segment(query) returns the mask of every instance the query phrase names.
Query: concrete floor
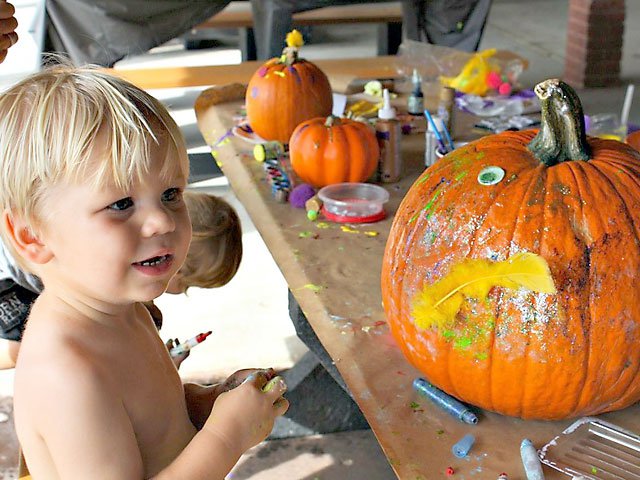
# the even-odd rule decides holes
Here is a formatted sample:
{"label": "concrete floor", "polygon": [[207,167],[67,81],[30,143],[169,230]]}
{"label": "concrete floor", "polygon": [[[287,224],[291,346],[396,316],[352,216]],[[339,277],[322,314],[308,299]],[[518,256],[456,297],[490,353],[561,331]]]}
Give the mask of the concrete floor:
{"label": "concrete floor", "polygon": [[[192,289],[187,296],[162,295],[157,302],[164,314],[165,323],[161,333],[163,338],[188,338],[201,331],[213,330],[213,335],[193,352],[180,369],[183,379],[211,382],[221,379],[239,368],[253,366],[270,366],[286,370],[304,355],[306,348],[297,338],[288,317],[286,284],[254,226],[223,177],[191,186],[225,197],[236,207],[241,216],[243,226],[244,258],[236,277],[225,287],[215,290]],[[247,453],[229,477],[235,480],[272,480],[285,478],[292,480],[336,480],[352,479],[383,480],[395,478],[371,431],[366,430],[264,442]],[[564,0],[494,0],[480,49],[495,47],[511,50],[529,60],[529,67],[520,78],[523,86],[529,87],[546,78],[562,76],[568,2]],[[613,88],[584,90],[580,93],[586,113],[620,113],[626,84],[640,82],[640,28],[634,20],[640,19],[640,1],[628,1],[622,69],[622,85]],[[359,26],[354,28],[334,27],[313,31],[313,43],[305,47],[305,58],[374,56],[375,52],[375,27]],[[241,55],[232,45],[197,51],[184,51],[179,42],[171,42],[145,55],[124,60],[119,64],[184,65],[238,63]],[[192,109],[193,102],[201,89],[156,91],[152,92],[166,103],[183,130],[191,151],[208,151],[196,127]],[[11,409],[12,371],[0,372],[0,419],[0,480],[13,478],[11,452],[13,448]],[[20,64],[19,59],[33,50],[27,35],[23,35],[24,49],[18,44],[0,69],[0,86],[33,69],[33,62]],[[640,124],[640,100],[637,96],[629,118],[632,123]]]}

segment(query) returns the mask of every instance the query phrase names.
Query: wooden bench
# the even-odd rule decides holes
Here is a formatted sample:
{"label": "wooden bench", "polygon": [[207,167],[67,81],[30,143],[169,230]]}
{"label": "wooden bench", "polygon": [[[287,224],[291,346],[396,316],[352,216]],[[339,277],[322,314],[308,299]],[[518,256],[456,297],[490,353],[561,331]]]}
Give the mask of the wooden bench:
{"label": "wooden bench", "polygon": [[[396,54],[402,39],[402,9],[401,2],[389,2],[325,7],[293,14],[293,26],[305,26],[343,24],[378,24],[377,55],[387,55]],[[253,60],[257,59],[255,40],[253,29],[253,20],[250,2],[244,1],[233,1],[224,9],[206,21],[196,26],[192,31],[192,34],[204,29],[221,28],[238,28],[240,33],[240,46],[242,54],[242,61]]]}
{"label": "wooden bench", "polygon": [[[128,68],[104,69],[105,72],[118,76],[133,83],[143,89],[182,88],[241,83],[246,84],[263,62],[257,61],[251,61],[233,65],[203,66],[185,66],[126,69]],[[345,93],[352,93],[349,89],[354,82],[376,79],[383,79],[396,78],[398,74],[395,56],[391,56],[348,59],[324,59],[314,60],[315,64],[329,77],[334,91]]]}

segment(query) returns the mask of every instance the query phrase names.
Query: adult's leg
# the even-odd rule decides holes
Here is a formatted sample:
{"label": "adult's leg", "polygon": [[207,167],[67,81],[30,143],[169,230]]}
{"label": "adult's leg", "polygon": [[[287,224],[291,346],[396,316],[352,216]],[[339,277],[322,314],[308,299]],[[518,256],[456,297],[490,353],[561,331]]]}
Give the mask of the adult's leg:
{"label": "adult's leg", "polygon": [[129,54],[142,53],[181,34],[214,15],[228,4],[230,0],[47,0],[46,4],[50,44],[58,51],[67,53],[75,64],[93,63],[104,66],[111,66],[118,60]]}

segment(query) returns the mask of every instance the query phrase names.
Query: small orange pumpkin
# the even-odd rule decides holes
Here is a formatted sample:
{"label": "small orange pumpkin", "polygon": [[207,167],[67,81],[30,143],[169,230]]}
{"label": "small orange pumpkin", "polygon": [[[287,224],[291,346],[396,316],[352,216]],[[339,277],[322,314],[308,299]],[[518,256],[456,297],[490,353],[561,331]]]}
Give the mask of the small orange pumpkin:
{"label": "small orange pumpkin", "polygon": [[377,167],[379,155],[379,149],[375,133],[372,128],[362,122],[344,118],[330,116],[326,118],[321,117],[312,119],[302,123],[294,130],[289,145],[291,164],[297,175],[304,181],[316,187],[321,187],[331,184],[346,182],[363,182],[371,176]]}
{"label": "small orange pumpkin", "polygon": [[325,74],[314,63],[298,58],[298,47],[301,43],[292,45],[289,41],[290,33],[287,38],[289,46],[285,48],[281,57],[268,60],[253,75],[248,84],[245,101],[248,121],[253,131],[266,140],[276,140],[286,144],[298,124],[313,117],[330,115],[332,108],[332,93],[329,81]]}
{"label": "small orange pumpkin", "polygon": [[[543,106],[540,131],[510,132],[489,136],[456,149],[433,165],[413,184],[398,209],[389,235],[382,266],[382,296],[389,326],[406,357],[437,387],[466,402],[507,415],[540,419],[559,419],[597,414],[620,409],[640,401],[640,154],[621,142],[585,137],[581,103],[573,90],[565,83],[553,78],[538,85],[535,90]],[[551,278],[552,290],[531,288],[533,276]],[[520,261],[531,257],[545,264],[546,273],[535,272]]]}

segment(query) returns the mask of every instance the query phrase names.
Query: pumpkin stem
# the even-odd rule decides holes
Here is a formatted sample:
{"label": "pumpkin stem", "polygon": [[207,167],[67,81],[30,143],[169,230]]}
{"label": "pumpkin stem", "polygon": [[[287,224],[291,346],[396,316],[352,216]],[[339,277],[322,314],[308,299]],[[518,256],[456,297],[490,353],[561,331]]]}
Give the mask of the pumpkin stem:
{"label": "pumpkin stem", "polygon": [[281,56],[280,61],[288,66],[292,65],[298,61],[298,47],[285,47]]}
{"label": "pumpkin stem", "polygon": [[333,126],[334,122],[334,121],[338,118],[333,115],[329,115],[326,119],[324,125],[329,128]]}
{"label": "pumpkin stem", "polygon": [[548,79],[535,86],[534,91],[540,100],[542,113],[540,130],[536,136],[527,146],[534,156],[547,166],[551,166],[564,161],[575,160],[590,160],[590,150],[586,138],[583,111],[580,101],[575,91],[566,83],[558,79]]}

